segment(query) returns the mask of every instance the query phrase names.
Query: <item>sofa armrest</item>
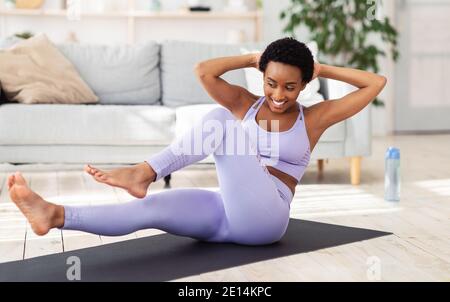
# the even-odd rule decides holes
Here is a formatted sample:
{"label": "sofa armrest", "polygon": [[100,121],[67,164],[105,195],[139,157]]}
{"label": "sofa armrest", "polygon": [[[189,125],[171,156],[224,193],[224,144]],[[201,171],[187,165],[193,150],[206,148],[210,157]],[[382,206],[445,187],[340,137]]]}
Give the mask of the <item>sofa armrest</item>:
{"label": "sofa armrest", "polygon": [[372,152],[372,139],[371,116],[371,109],[369,105],[352,117],[346,121],[346,131],[347,131],[345,143],[345,155],[350,157],[357,156],[370,156]]}
{"label": "sofa armrest", "polygon": [[[371,104],[370,104],[355,115],[344,121],[346,130],[344,149],[344,155],[349,157],[360,156],[367,156],[371,155],[372,145],[371,112]],[[340,98],[357,89],[356,87],[344,82],[330,79],[325,79],[321,79],[321,92],[326,100],[331,100]]]}

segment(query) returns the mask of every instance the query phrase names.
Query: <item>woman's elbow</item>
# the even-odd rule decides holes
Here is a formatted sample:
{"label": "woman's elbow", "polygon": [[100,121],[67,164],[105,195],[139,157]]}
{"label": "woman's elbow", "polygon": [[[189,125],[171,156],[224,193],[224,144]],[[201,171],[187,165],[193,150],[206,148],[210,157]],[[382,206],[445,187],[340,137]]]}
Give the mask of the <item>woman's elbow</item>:
{"label": "woman's elbow", "polygon": [[384,88],[387,82],[387,78],[384,76],[378,75],[377,83],[377,86],[381,87],[380,88],[380,90]]}
{"label": "woman's elbow", "polygon": [[200,62],[196,64],[195,64],[194,68],[194,72],[197,77],[199,78],[203,77],[205,73],[204,70],[203,64],[204,63]]}

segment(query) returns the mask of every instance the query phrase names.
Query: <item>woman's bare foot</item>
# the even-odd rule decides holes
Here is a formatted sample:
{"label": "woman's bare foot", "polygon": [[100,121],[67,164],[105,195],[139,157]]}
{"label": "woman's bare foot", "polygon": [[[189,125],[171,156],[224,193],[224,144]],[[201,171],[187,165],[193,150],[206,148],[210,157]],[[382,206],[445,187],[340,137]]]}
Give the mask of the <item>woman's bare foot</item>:
{"label": "woman's bare foot", "polygon": [[18,172],[8,177],[8,185],[10,197],[27,219],[35,233],[41,236],[47,234],[49,230],[55,227],[62,227],[64,224],[64,210],[62,206],[58,206],[46,201],[40,196],[30,189],[27,184],[21,173]]}
{"label": "woman's bare foot", "polygon": [[156,173],[150,166],[150,165],[144,162],[131,167],[121,168],[109,171],[103,171],[88,165],[85,166],[84,170],[93,177],[96,181],[127,190],[128,193],[138,198],[142,198],[146,196],[147,190],[149,186],[156,178]]}

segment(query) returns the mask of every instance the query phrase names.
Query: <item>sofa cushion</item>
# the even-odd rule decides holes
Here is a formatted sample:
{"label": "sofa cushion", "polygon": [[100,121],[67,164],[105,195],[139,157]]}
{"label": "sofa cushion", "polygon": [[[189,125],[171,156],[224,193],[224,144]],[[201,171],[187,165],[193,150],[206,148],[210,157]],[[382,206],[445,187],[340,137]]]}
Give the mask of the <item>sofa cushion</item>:
{"label": "sofa cushion", "polygon": [[[183,106],[176,108],[176,118],[175,137],[182,137],[185,133],[187,131],[193,127],[196,121],[197,121],[207,113],[211,110],[215,108],[222,106],[216,103],[212,103],[210,104],[199,104],[193,105]],[[198,163],[214,163],[215,161],[213,155],[211,154]]]}
{"label": "sofa cushion", "polygon": [[216,103],[209,104],[199,104],[193,105],[183,106],[176,108],[176,118],[175,137],[180,137],[188,130],[194,126],[194,123],[204,116],[207,113],[213,109],[222,106]]}
{"label": "sofa cushion", "polygon": [[0,131],[0,144],[7,145],[40,145],[47,144],[62,145],[66,144],[85,145],[164,145],[172,141],[174,135],[175,111],[164,106],[114,105],[109,106],[93,105],[41,104],[36,105],[14,104],[2,104],[0,108],[0,129],[8,129],[8,131]]}
{"label": "sofa cushion", "polygon": [[60,103],[69,104],[92,103],[98,102],[98,98],[80,76],[73,64],[62,54],[48,38],[45,34],[41,33],[35,36],[17,43],[14,46],[4,50],[0,50],[0,77],[4,91],[8,98],[14,101],[27,104],[46,103]]}
{"label": "sofa cushion", "polygon": [[152,41],[141,44],[129,45],[108,45],[76,44],[70,43],[57,45],[61,51],[76,67],[83,78],[100,98],[100,104],[123,104],[146,105],[156,104],[160,102],[161,92],[160,86],[159,57],[159,45]]}
{"label": "sofa cushion", "polygon": [[[162,102],[165,106],[174,107],[195,104],[213,103],[214,102],[208,95],[196,78],[194,72],[194,68],[197,63],[201,61],[217,57],[235,55],[240,55],[240,47],[232,45],[210,44],[197,42],[179,41],[166,41],[162,43],[161,54],[161,60],[162,98]],[[227,72],[222,78],[233,84],[246,87],[245,75],[243,69]]]}
{"label": "sofa cushion", "polygon": [[5,95],[1,86],[1,80],[0,82],[0,104],[6,103],[7,101],[7,99]]}
{"label": "sofa cushion", "polygon": [[[16,43],[22,39],[20,39],[15,37],[13,38],[2,38],[4,37],[0,38],[0,50],[3,49],[8,48]],[[4,92],[2,88],[1,81],[0,82],[0,104],[6,103],[7,101],[7,99]]]}
{"label": "sofa cushion", "polygon": [[6,49],[10,47],[23,40],[24,39],[14,36],[9,36],[11,37],[1,38],[0,39],[0,49]]}

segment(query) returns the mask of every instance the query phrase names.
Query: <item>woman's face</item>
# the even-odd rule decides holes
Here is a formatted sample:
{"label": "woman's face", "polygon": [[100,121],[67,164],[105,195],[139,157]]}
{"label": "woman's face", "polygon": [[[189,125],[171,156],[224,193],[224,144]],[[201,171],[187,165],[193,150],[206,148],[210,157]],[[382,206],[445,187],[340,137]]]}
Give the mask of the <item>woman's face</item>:
{"label": "woman's face", "polygon": [[275,113],[282,113],[297,108],[296,101],[300,93],[306,86],[302,81],[302,76],[300,68],[290,65],[278,62],[270,61],[267,66],[264,75],[264,93],[270,110]]}

